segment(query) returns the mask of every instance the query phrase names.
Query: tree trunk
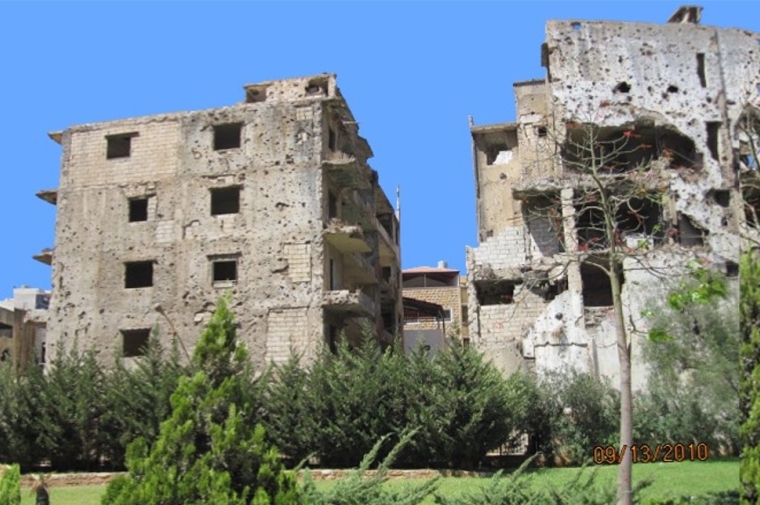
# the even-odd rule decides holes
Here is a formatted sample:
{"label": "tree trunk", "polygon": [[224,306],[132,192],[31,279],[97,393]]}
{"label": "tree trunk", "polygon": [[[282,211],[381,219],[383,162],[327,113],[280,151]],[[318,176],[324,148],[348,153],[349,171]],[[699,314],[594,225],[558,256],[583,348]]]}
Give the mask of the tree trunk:
{"label": "tree trunk", "polygon": [[609,268],[614,310],[620,374],[620,443],[618,449],[619,465],[617,484],[617,491],[618,505],[632,505],[632,458],[630,449],[633,443],[632,414],[631,365],[630,347],[624,321],[622,298],[622,288],[618,271],[621,266],[615,264],[614,260],[610,262]]}

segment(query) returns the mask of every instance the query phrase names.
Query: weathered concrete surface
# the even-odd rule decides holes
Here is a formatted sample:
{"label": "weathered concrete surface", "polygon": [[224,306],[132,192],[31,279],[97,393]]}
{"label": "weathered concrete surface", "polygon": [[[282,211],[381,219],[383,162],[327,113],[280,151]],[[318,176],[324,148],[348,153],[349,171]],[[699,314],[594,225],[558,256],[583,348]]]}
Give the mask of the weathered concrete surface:
{"label": "weathered concrete surface", "polygon": [[[63,154],[60,185],[57,191],[56,243],[53,258],[53,293],[48,331],[50,344],[79,342],[96,347],[105,360],[124,347],[121,330],[149,329],[158,324],[160,337],[167,343],[176,333],[191,354],[196,339],[223,293],[230,292],[242,340],[248,345],[255,364],[284,360],[292,349],[312,357],[325,340],[330,325],[342,328],[350,318],[321,304],[324,292],[344,289],[359,290],[371,301],[372,311],[361,316],[371,318],[374,329],[382,329],[379,282],[380,258],[378,216],[391,221],[392,233],[398,233],[398,224],[367,160],[373,155],[366,141],[357,134],[357,125],[330,74],[246,86],[246,102],[229,107],[193,112],[167,114],[76,126],[51,136],[62,140]],[[126,262],[152,262],[152,286],[126,288]],[[108,136],[130,135],[128,156],[108,158]],[[214,190],[237,191],[239,202],[222,211],[212,206]],[[362,230],[349,233],[347,241],[328,242],[334,218]],[[145,219],[130,221],[130,200],[147,199]],[[399,275],[398,236],[382,261]],[[384,308],[398,325],[401,314],[398,288]],[[214,280],[214,261],[234,262],[233,273]],[[219,131],[232,125],[233,135],[225,141]],[[356,249],[363,237],[368,246]]]}
{"label": "weathered concrete surface", "polygon": [[[657,239],[658,251],[644,250],[624,261],[623,301],[633,346],[633,389],[643,388],[647,374],[638,354],[645,324],[640,315],[647,303],[683,275],[686,262],[695,257],[717,268],[727,268],[737,261],[743,236],[758,234],[746,221],[736,175],[749,169],[738,160],[747,141],[736,126],[748,103],[758,101],[760,90],[760,34],[734,29],[718,29],[689,22],[665,25],[586,21],[552,21],[547,24],[542,59],[547,71],[546,80],[515,83],[517,122],[472,127],[478,209],[479,247],[467,249],[471,340],[508,374],[525,367],[541,373],[570,366],[618,380],[618,364],[611,307],[599,299],[598,279],[580,266],[579,239],[582,226],[574,196],[590,182],[573,172],[558,151],[564,139],[571,137],[570,128],[583,124],[610,131],[630,131],[653,140],[657,154],[643,174],[645,187],[665,194],[660,215],[654,217],[677,232],[677,238]],[[651,247],[656,240],[645,232],[624,237],[627,247]],[[551,194],[561,205],[552,212],[536,212]]]}

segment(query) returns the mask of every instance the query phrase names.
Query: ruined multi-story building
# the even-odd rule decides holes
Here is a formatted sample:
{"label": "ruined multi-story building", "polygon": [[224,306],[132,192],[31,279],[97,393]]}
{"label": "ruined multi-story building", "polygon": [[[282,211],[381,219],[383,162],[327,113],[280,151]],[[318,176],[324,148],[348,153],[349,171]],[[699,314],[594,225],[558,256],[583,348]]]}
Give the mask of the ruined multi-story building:
{"label": "ruined multi-story building", "polygon": [[[751,153],[748,134],[742,126],[760,92],[760,34],[699,25],[701,7],[683,7],[665,24],[582,21],[549,21],[541,53],[546,79],[515,83],[516,122],[472,127],[479,245],[467,250],[471,340],[508,374],[520,369],[542,371],[571,366],[616,379],[618,368],[610,278],[586,260],[605,255],[605,245],[597,233],[602,218],[577,199],[589,186],[573,169],[581,160],[576,154],[585,147],[592,157],[613,144],[618,155],[604,177],[641,177],[662,196],[654,203],[639,199],[634,212],[614,216],[622,246],[636,251],[620,265],[626,321],[632,331],[647,303],[663,283],[662,272],[678,270],[689,258],[700,257],[734,276],[743,236],[757,232],[757,189],[741,181],[757,176],[757,161]],[[637,355],[641,333],[630,331],[633,336],[633,389],[643,387],[646,371]]]}
{"label": "ruined multi-story building", "polygon": [[399,223],[374,171],[367,164],[371,151],[336,84],[335,74],[322,75],[245,85],[245,101],[234,106],[194,112],[166,114],[75,126],[49,135],[64,148],[59,188],[38,193],[41,198],[57,205],[55,247],[42,258],[52,262],[53,291],[48,326],[48,348],[52,354],[57,343],[95,346],[106,359],[120,350],[127,357],[138,355],[154,325],[164,343],[176,335],[190,354],[219,297],[229,292],[242,340],[248,344],[254,363],[285,360],[292,350],[310,357],[325,343],[332,345],[341,334],[352,340],[365,330],[386,341],[401,327]]}
{"label": "ruined multi-story building", "polygon": [[427,346],[433,351],[445,348],[449,337],[454,335],[467,343],[469,334],[467,319],[468,308],[467,303],[466,276],[461,276],[458,270],[450,269],[445,261],[440,261],[436,267],[419,267],[402,270],[402,278],[404,313],[404,322],[403,333],[405,350],[410,351],[420,345]]}

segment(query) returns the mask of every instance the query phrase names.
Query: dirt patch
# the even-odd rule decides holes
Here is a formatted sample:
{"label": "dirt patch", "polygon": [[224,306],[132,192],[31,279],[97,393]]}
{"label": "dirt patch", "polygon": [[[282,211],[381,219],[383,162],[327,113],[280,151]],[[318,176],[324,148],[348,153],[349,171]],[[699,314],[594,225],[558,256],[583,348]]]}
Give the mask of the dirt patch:
{"label": "dirt patch", "polygon": [[[105,485],[119,475],[126,475],[126,472],[111,472],[107,473],[80,473],[44,474],[49,487],[86,486],[92,486]],[[414,469],[416,470],[388,470],[389,479],[428,479],[440,476],[445,477],[484,477],[493,475],[489,473],[464,471],[448,470]],[[337,480],[345,476],[353,470],[349,469],[310,469],[312,479],[316,481],[329,480]],[[34,473],[21,476],[21,487],[30,488],[35,482]],[[371,470],[365,473],[367,477],[375,476],[376,471]],[[299,478],[301,477],[303,472],[299,472]]]}

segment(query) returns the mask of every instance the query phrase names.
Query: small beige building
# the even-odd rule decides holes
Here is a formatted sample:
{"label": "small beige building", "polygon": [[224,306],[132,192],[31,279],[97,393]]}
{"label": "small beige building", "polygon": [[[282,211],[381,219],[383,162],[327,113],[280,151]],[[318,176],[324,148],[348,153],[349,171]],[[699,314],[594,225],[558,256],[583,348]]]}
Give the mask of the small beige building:
{"label": "small beige building", "polygon": [[23,372],[34,356],[42,365],[46,360],[46,329],[47,311],[51,293],[42,289],[23,287],[13,289],[13,297],[5,300],[0,300],[0,363],[11,363],[17,372]]}
{"label": "small beige building", "polygon": [[408,351],[420,345],[427,346],[432,350],[442,349],[447,345],[448,339],[454,336],[462,339],[464,343],[469,343],[469,331],[467,317],[468,312],[467,301],[466,276],[460,276],[459,270],[449,269],[445,261],[440,261],[437,267],[419,267],[402,270],[404,307],[404,347]]}

